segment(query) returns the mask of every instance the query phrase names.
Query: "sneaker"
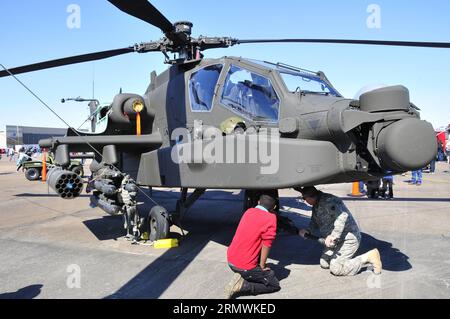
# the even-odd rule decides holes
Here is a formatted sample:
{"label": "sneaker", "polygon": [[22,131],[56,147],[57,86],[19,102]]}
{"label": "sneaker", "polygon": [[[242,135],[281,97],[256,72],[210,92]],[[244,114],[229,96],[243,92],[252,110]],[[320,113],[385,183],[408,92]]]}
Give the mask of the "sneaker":
{"label": "sneaker", "polygon": [[239,273],[235,273],[232,279],[225,289],[224,295],[225,299],[232,299],[234,295],[240,291],[243,285],[244,281],[244,280],[240,274]]}
{"label": "sneaker", "polygon": [[372,264],[373,268],[373,272],[376,274],[381,274],[382,268],[382,264],[380,254],[377,248],[372,250],[368,252],[368,257],[367,259],[370,264]]}
{"label": "sneaker", "polygon": [[416,186],[421,186],[422,184],[423,183],[420,182],[416,183]]}

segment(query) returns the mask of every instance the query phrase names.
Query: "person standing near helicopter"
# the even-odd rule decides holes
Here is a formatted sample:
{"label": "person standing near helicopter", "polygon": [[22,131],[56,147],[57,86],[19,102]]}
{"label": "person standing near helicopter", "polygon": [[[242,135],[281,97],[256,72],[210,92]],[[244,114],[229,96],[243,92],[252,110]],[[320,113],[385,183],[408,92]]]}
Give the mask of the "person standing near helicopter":
{"label": "person standing near helicopter", "polygon": [[446,142],[446,154],[448,165],[448,170],[450,173],[450,140],[449,138]]}

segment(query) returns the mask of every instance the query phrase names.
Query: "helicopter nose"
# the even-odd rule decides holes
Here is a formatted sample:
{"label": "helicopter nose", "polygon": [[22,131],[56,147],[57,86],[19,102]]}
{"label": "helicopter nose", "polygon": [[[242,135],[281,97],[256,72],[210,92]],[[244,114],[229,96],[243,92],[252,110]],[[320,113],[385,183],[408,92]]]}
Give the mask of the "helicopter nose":
{"label": "helicopter nose", "polygon": [[434,130],[431,124],[425,121],[414,118],[407,118],[393,123],[381,130],[377,137],[376,148],[376,153],[383,165],[390,169],[398,171],[405,171],[421,169],[430,163],[437,153],[437,143]]}

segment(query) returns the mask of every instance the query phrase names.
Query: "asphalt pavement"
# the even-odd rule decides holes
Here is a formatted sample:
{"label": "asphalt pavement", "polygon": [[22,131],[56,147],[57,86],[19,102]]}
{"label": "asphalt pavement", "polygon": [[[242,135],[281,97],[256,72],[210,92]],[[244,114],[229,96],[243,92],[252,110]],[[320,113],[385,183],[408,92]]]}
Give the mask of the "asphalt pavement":
{"label": "asphalt pavement", "polygon": [[[242,193],[238,190],[210,190],[190,209],[183,222],[184,236],[177,248],[159,250],[147,245],[133,245],[125,239],[121,216],[110,217],[97,208],[89,208],[89,196],[85,194],[75,200],[64,200],[57,197],[42,181],[28,182],[22,172],[16,172],[14,163],[4,158],[0,162],[0,298],[222,298],[224,288],[233,275],[226,264],[226,251],[242,214]],[[384,268],[383,273],[377,277],[367,268],[354,277],[336,277],[319,267],[320,244],[280,232],[271,251],[269,263],[280,280],[282,289],[274,294],[258,296],[257,298],[450,298],[450,174],[446,163],[438,163],[435,175],[424,173],[424,183],[420,186],[407,185],[410,175],[395,177],[394,199],[389,201],[350,197],[351,184],[324,185],[317,188],[342,197],[361,227],[363,234],[361,253],[375,247],[380,250]],[[309,207],[299,200],[295,190],[281,190],[282,213],[291,218],[298,227],[307,227],[311,213]],[[154,200],[172,210],[179,193],[177,189],[154,189],[152,195]],[[179,237],[181,232],[178,227],[172,226],[173,237]],[[147,210],[145,205],[140,209]]]}

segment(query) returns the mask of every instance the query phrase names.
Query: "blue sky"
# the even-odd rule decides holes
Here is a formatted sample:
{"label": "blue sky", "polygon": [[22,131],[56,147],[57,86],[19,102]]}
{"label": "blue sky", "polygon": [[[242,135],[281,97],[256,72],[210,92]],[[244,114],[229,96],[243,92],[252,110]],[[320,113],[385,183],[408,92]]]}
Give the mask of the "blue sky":
{"label": "blue sky", "polygon": [[[152,0],[152,3],[172,21],[189,20],[194,23],[194,35],[225,36],[240,38],[343,38],[450,42],[450,0],[418,0],[343,0],[301,1],[287,0],[269,1],[243,0],[213,1]],[[359,89],[370,84],[404,85],[409,88],[412,101],[422,109],[422,116],[436,127],[450,124],[450,49],[436,49],[310,44],[271,44],[267,45],[240,45],[232,48],[206,51],[207,58],[231,55],[286,63],[314,70],[322,70],[344,96],[352,98]],[[159,39],[162,35],[158,29],[123,13],[104,0],[43,0],[39,1],[1,0],[0,5],[0,63],[12,67],[72,55],[124,47],[138,42]],[[92,96],[92,81],[95,76],[95,96],[103,102],[111,101],[120,88],[127,92],[143,94],[148,84],[150,72],[155,69],[158,73],[167,68],[160,53],[130,54],[110,59],[24,74],[18,77],[58,112],[70,125],[78,127],[88,115],[87,105],[77,103],[60,104],[61,97]],[[65,127],[63,123],[41,105],[11,78],[0,78],[0,91],[2,99],[0,106],[0,124]],[[81,29],[69,29],[65,23],[69,15],[66,10],[71,3],[81,7]],[[381,29],[367,28],[367,6],[377,4],[381,9]]]}

